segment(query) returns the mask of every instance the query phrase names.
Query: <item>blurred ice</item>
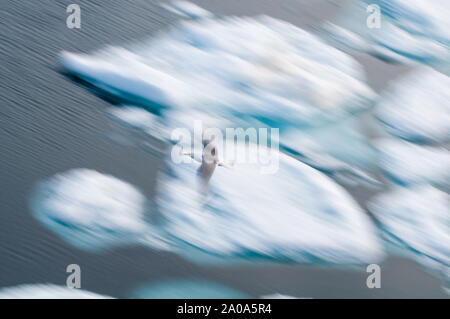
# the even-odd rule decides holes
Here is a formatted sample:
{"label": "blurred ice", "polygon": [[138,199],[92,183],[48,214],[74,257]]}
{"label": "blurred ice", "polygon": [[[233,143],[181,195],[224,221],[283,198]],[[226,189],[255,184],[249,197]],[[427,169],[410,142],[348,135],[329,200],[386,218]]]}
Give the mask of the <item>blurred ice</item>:
{"label": "blurred ice", "polygon": [[55,232],[72,245],[81,249],[94,251],[119,245],[135,242],[144,235],[146,228],[144,217],[147,201],[144,195],[132,185],[111,176],[87,169],[74,169],[67,172],[56,175],[38,185],[32,197],[31,208],[35,217],[46,226]]}
{"label": "blurred ice", "polygon": [[430,184],[445,190],[450,191],[450,152],[446,149],[438,146],[434,147],[428,146],[418,145],[397,139],[379,139],[374,142],[378,152],[379,164],[384,173],[395,182],[404,185],[408,186],[420,184]]}
{"label": "blurred ice", "polygon": [[292,129],[287,131],[280,139],[283,141],[282,148],[291,155],[305,163],[330,175],[341,183],[348,185],[355,184],[370,186],[379,186],[379,182],[367,173],[374,170],[377,166],[375,152],[368,138],[361,132],[359,118],[353,117],[352,118],[329,125],[325,127],[300,130]]}
{"label": "blurred ice", "polygon": [[416,142],[439,143],[450,142],[450,77],[442,74],[432,69],[423,67],[413,71],[392,84],[383,95],[377,105],[375,115],[383,129],[389,133],[404,139]]}
{"label": "blurred ice", "polygon": [[[275,174],[261,174],[260,169],[261,164],[237,163],[230,168],[217,167],[211,179],[207,197],[202,193],[197,171],[199,166],[196,162],[176,164],[168,159],[165,167],[159,176],[155,202],[161,215],[160,224],[172,242],[172,250],[195,262],[223,262],[227,260],[240,260],[340,264],[353,264],[375,262],[383,255],[375,231],[368,217],[346,191],[320,172],[284,154],[271,152],[263,160],[266,164],[277,155],[279,162],[279,167]],[[235,152],[241,154],[254,151],[251,147],[237,144]],[[223,154],[222,161],[231,161],[227,154]]]}
{"label": "blurred ice", "polygon": [[161,6],[167,10],[183,17],[190,18],[200,18],[211,17],[212,13],[197,6],[187,1],[183,1],[177,0],[179,1],[171,1],[166,3],[162,3]]}
{"label": "blurred ice", "polygon": [[379,195],[370,202],[368,206],[370,210],[381,224],[381,227],[388,233],[390,238],[400,246],[408,248],[411,254],[421,263],[429,269],[443,277],[445,281],[450,282],[450,196],[446,193],[436,189],[428,185],[422,185],[410,188],[405,188],[397,187],[387,193]]}
{"label": "blurred ice", "polygon": [[[123,130],[120,133],[122,138],[131,143],[134,141],[138,145],[147,139],[148,135],[149,135],[160,141],[167,141],[170,139],[171,131],[167,124],[167,122],[159,116],[140,107],[125,105],[121,106],[110,106],[107,110],[110,119],[111,119],[116,123],[128,129],[126,134]],[[135,136],[126,136],[128,132],[130,134]]]}
{"label": "blurred ice", "polygon": [[[450,23],[448,17],[450,13],[450,2],[446,0],[367,0],[363,1],[357,0],[348,0],[345,9],[340,15],[336,24],[326,23],[325,29],[332,38],[338,42],[356,50],[368,53],[386,60],[401,62],[418,62],[440,67],[445,67],[450,60]],[[369,28],[366,24],[366,20],[369,14],[366,10],[369,4],[379,5],[381,12],[381,28]]]}
{"label": "blurred ice", "polygon": [[84,290],[80,289],[74,289],[63,286],[61,286],[50,284],[26,284],[13,287],[9,287],[0,289],[0,299],[112,299],[112,297],[101,295]]}
{"label": "blurred ice", "polygon": [[[160,124],[160,120],[157,115],[149,112],[142,108],[133,106],[115,106],[109,108],[108,112],[111,117],[122,125],[141,130],[146,131],[151,129]],[[156,131],[163,128],[161,127],[153,129]]]}
{"label": "blurred ice", "polygon": [[[180,280],[157,281],[157,282],[141,285],[133,289],[127,297],[139,299],[246,299],[253,298],[249,295],[221,284],[201,279],[178,279]],[[304,299],[278,293],[271,294],[260,296],[263,299]]]}
{"label": "blurred ice", "polygon": [[379,165],[383,173],[393,182],[391,191],[378,196],[369,203],[368,207],[387,234],[387,239],[408,250],[423,266],[441,277],[449,288],[450,280],[450,195],[450,153],[447,145],[450,140],[450,98],[449,89],[450,81],[448,77],[428,67],[420,67],[393,83],[382,96],[375,109],[375,116],[383,130],[390,134],[381,134],[386,137],[376,139],[373,144],[378,154]]}
{"label": "blurred ice", "polygon": [[[359,169],[366,163],[354,164],[368,147],[363,145],[364,137],[356,130],[330,130],[333,134],[340,133],[341,145],[357,145],[358,150],[350,152],[328,151],[331,139],[313,129],[344,120],[369,108],[376,95],[367,85],[362,67],[350,56],[326,44],[313,35],[291,24],[267,16],[245,17],[215,17],[187,2],[176,2],[166,5],[201,19],[181,21],[175,26],[160,33],[150,40],[137,43],[128,49],[112,47],[101,50],[90,55],[61,52],[60,59],[62,65],[70,72],[99,88],[122,99],[126,103],[140,106],[149,111],[157,113],[160,119],[131,108],[115,109],[111,111],[113,118],[123,124],[141,129],[151,135],[168,140],[170,131],[179,127],[192,129],[194,120],[202,120],[204,126],[224,129],[228,127],[273,127],[280,128],[281,137],[280,145],[299,153],[314,155],[312,160],[299,155],[300,160],[314,162],[315,167],[330,167],[330,161],[346,178],[374,182]],[[318,146],[312,152],[306,148],[312,143]],[[313,142],[301,144],[306,139]]]}
{"label": "blurred ice", "polygon": [[370,52],[370,45],[361,37],[357,34],[352,32],[345,28],[339,26],[327,21],[323,26],[323,28],[332,39],[339,43],[343,44],[347,47],[354,50],[364,52]]}
{"label": "blurred ice", "polygon": [[203,280],[169,280],[171,281],[153,283],[146,285],[141,285],[133,290],[130,294],[130,298],[147,299],[242,299],[251,298],[248,295],[223,285],[216,283]]}
{"label": "blurred ice", "polygon": [[156,110],[166,107],[198,110],[219,117],[231,118],[238,123],[261,124],[277,127],[289,125],[297,127],[306,126],[315,126],[345,117],[368,107],[375,94],[365,83],[363,71],[357,62],[347,55],[325,44],[311,34],[288,23],[265,16],[252,17],[225,17],[183,21],[168,31],[163,32],[149,41],[139,43],[129,50],[122,48],[107,48],[91,55],[62,52],[60,58],[62,65],[71,72],[96,86],[135,104],[144,104],[150,109]]}
{"label": "blurred ice", "polygon": [[[230,157],[245,152],[257,156],[259,163],[235,163],[230,166],[217,166],[210,184],[207,196],[199,183],[198,163],[190,157],[188,163],[176,164],[169,158],[159,175],[152,218],[146,218],[147,200],[135,187],[116,178],[86,169],[75,169],[52,177],[38,186],[32,199],[32,212],[41,222],[72,245],[83,250],[96,251],[127,244],[141,244],[154,249],[171,251],[199,263],[213,263],[253,261],[320,263],[350,265],[377,261],[383,255],[371,221],[345,190],[314,169],[292,158],[277,152],[241,145],[236,147],[235,154],[224,154],[220,161],[231,163]],[[261,163],[281,165],[274,175],[261,174]]]}
{"label": "blurred ice", "polygon": [[287,295],[285,295],[278,293],[273,293],[275,294],[265,295],[261,296],[262,299],[313,299],[311,298],[299,298]]}

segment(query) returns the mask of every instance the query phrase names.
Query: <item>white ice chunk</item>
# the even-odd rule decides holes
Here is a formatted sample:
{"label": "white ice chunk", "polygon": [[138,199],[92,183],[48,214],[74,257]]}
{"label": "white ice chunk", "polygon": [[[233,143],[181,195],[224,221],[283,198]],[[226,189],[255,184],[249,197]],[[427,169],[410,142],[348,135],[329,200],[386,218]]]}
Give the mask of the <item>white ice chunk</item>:
{"label": "white ice chunk", "polygon": [[172,280],[168,281],[158,282],[145,285],[141,285],[132,291],[130,296],[131,298],[146,299],[244,299],[251,298],[246,294],[220,284],[203,280]]}
{"label": "white ice chunk", "polygon": [[190,18],[201,18],[210,17],[214,15],[212,13],[192,3],[187,1],[183,1],[179,0],[180,1],[172,1],[168,3],[162,3],[161,6],[167,10],[183,17]]}
{"label": "white ice chunk", "polygon": [[428,185],[423,185],[411,188],[403,188],[399,187],[395,188],[390,192],[379,195],[370,202],[368,206],[370,210],[381,224],[383,229],[400,245],[409,249],[410,253],[414,257],[427,268],[442,276],[446,282],[450,282],[450,196],[446,193],[438,190]]}
{"label": "white ice chunk", "polygon": [[50,284],[26,284],[18,286],[3,288],[0,289],[0,299],[112,299],[112,297],[105,296],[80,289],[74,289],[63,286],[61,286]]}
{"label": "white ice chunk", "polygon": [[143,194],[133,186],[116,178],[88,169],[75,169],[56,175],[39,184],[32,197],[31,206],[34,216],[47,227],[55,232],[72,245],[81,249],[94,251],[125,244],[135,243],[145,234],[146,226],[143,221],[146,208],[147,200]]}
{"label": "white ice chunk", "polygon": [[418,145],[395,139],[380,139],[373,142],[378,152],[379,163],[381,168],[385,174],[396,182],[403,185],[430,184],[440,188],[450,190],[450,151],[444,148]]}
{"label": "white ice chunk", "polygon": [[161,117],[142,108],[131,106],[120,106],[116,107],[111,107],[107,110],[112,120],[125,127],[144,132],[160,140],[165,141],[170,140],[171,131],[170,129]]}
{"label": "white ice chunk", "polygon": [[[221,163],[229,163],[216,168],[206,195],[198,180],[198,164],[190,156],[188,163],[176,164],[169,159],[167,165],[159,175],[155,201],[157,205],[152,222],[144,216],[147,200],[136,188],[118,179],[88,169],[76,169],[55,176],[40,184],[32,197],[32,210],[37,219],[75,247],[90,251],[96,251],[127,244],[138,244],[179,254],[195,262],[263,261],[337,264],[344,265],[375,262],[383,255],[372,224],[364,212],[344,190],[321,173],[306,165],[278,152],[238,145],[234,151],[221,158]],[[259,162],[241,162],[239,156],[244,155]]]}
{"label": "white ice chunk", "polygon": [[62,65],[72,73],[102,90],[123,99],[124,101],[146,106],[150,109],[157,110],[171,106],[173,103],[170,91],[163,88],[170,88],[174,90],[182,90],[183,84],[165,73],[159,71],[140,61],[139,58],[132,53],[123,49],[116,48],[112,48],[111,51],[105,54],[121,61],[124,65],[117,65],[114,60],[104,58],[100,56],[91,56],[83,54],[76,54],[63,51],[59,58]]}
{"label": "white ice chunk", "polygon": [[[351,48],[388,60],[404,63],[416,62],[429,64],[436,67],[445,67],[450,60],[450,23],[448,17],[450,13],[450,2],[446,0],[431,0],[427,1],[419,0],[369,0],[363,1],[348,1],[344,11],[338,17],[337,25],[328,23],[323,27],[334,40]],[[378,5],[380,9],[380,28],[369,28],[366,19],[370,19],[369,14],[374,15],[374,12],[366,12],[369,5]]]}
{"label": "white ice chunk", "polygon": [[344,118],[369,107],[376,94],[366,84],[363,70],[357,62],[348,55],[326,44],[313,35],[289,23],[265,16],[251,17],[231,17],[184,20],[169,30],[162,32],[148,41],[142,41],[129,49],[119,48],[107,48],[91,55],[63,52],[60,56],[61,64],[69,71],[93,85],[134,104],[142,104],[151,109],[172,108],[201,112],[214,116],[239,120],[253,126],[261,125],[274,127],[289,126],[314,126]]}
{"label": "white ice chunk", "polygon": [[450,140],[450,77],[449,77],[429,68],[421,68],[410,73],[393,83],[387,90],[379,100],[375,114],[381,126],[389,133],[404,139],[417,142],[446,142]]}
{"label": "white ice chunk", "polygon": [[330,36],[331,36],[333,40],[339,43],[343,44],[352,49],[363,52],[367,52],[370,50],[370,46],[363,37],[347,29],[334,24],[330,22],[326,22],[323,26],[324,31]]}
{"label": "white ice chunk", "polygon": [[373,171],[376,166],[376,155],[374,150],[366,136],[360,132],[360,125],[358,117],[347,120],[323,127],[317,128],[299,130],[294,129],[286,131],[280,138],[280,143],[283,149],[296,158],[322,171],[332,175],[341,182],[347,184],[365,184],[370,186],[374,186],[380,184],[375,179],[366,173],[368,171]]}
{"label": "white ice chunk", "polygon": [[[259,152],[255,149],[238,143],[233,151],[221,156],[221,162],[235,163],[229,167],[217,166],[210,181],[208,195],[204,193],[198,175],[199,164],[194,161],[177,164],[168,158],[165,167],[159,176],[155,202],[161,215],[161,226],[172,243],[172,250],[195,262],[223,262],[227,260],[241,260],[341,264],[352,264],[365,263],[378,260],[383,254],[370,219],[345,190],[321,173],[310,167],[290,157],[275,151],[270,152],[260,147]],[[259,159],[253,163],[235,161],[241,154],[247,154],[247,158]],[[277,166],[274,174],[268,174],[260,169]]]}
{"label": "white ice chunk", "polygon": [[300,298],[291,296],[278,293],[273,293],[275,294],[265,295],[261,296],[262,299],[313,299],[311,298]]}

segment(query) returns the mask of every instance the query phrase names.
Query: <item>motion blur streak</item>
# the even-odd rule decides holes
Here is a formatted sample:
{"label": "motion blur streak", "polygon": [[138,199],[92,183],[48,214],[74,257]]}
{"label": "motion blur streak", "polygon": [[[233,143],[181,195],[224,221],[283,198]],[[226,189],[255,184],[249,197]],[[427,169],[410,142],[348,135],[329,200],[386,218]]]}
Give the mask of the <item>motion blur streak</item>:
{"label": "motion blur streak", "polygon": [[[410,64],[418,62],[431,65],[442,70],[450,71],[449,65],[450,57],[450,22],[448,18],[450,14],[450,3],[446,0],[430,0],[426,1],[418,0],[348,0],[337,21],[337,25],[330,23],[325,24],[324,28],[334,40],[352,49],[370,54],[385,60]],[[366,9],[369,4],[379,5],[381,16],[381,27],[377,29],[369,29],[366,24]]]}
{"label": "motion blur streak", "polygon": [[[84,298],[121,297],[154,298],[168,295],[179,298],[288,296],[311,297],[445,297],[450,288],[449,251],[449,77],[445,75],[448,65],[448,1],[376,1],[384,14],[380,30],[366,26],[366,1],[332,1],[208,0],[167,2],[123,0],[77,1],[82,11],[82,29],[66,28],[66,1],[39,1],[6,1],[2,6],[0,23],[8,32],[1,33],[0,52],[8,58],[1,68],[1,133],[0,298]],[[170,156],[174,142],[171,135],[178,127],[192,133],[194,121],[201,121],[206,128],[279,129],[279,148],[268,150],[259,145],[269,163],[277,163],[273,174],[261,174],[262,163],[235,162],[225,153],[215,152],[213,164],[205,165],[203,151],[218,140],[205,138],[185,156],[190,161],[175,163]],[[70,263],[81,266],[81,290],[69,291],[64,287]],[[383,278],[380,289],[366,288],[367,264],[379,264]],[[234,143],[241,151],[256,151],[245,139]],[[332,17],[341,9],[357,15]],[[335,40],[348,45],[338,50]]]}

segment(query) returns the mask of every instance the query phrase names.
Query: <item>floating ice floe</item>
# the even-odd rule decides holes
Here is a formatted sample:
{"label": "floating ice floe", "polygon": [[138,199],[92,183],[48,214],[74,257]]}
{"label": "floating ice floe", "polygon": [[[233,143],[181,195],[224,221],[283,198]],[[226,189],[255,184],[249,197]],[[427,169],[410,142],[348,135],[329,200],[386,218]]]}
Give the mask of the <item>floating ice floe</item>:
{"label": "floating ice floe", "polygon": [[313,299],[311,298],[303,298],[305,297],[300,298],[291,296],[278,293],[273,293],[275,294],[265,295],[261,296],[262,299]]}
{"label": "floating ice floe", "polygon": [[348,185],[357,184],[365,184],[369,186],[378,186],[380,183],[366,172],[375,171],[376,163],[375,151],[367,137],[359,129],[359,118],[352,117],[350,119],[329,125],[325,127],[302,130],[297,130],[293,129],[288,131],[279,139],[283,141],[281,148],[289,154],[309,165],[332,176],[341,183]]}
{"label": "floating ice floe", "polygon": [[446,193],[436,189],[428,185],[422,185],[417,187],[407,188],[396,187],[390,192],[378,196],[369,203],[368,208],[374,215],[388,235],[389,240],[401,246],[408,248],[412,256],[427,268],[443,277],[446,282],[450,284],[450,196]]}
{"label": "floating ice floe", "polygon": [[[173,280],[151,283],[139,286],[132,290],[129,296],[130,298],[141,299],[246,299],[251,298],[251,296],[221,284],[204,280],[184,279],[182,280]],[[299,298],[278,293],[266,295],[259,297],[263,299],[308,299],[306,298]]]}
{"label": "floating ice floe", "polygon": [[139,130],[146,131],[151,131],[152,134],[155,134],[158,130],[162,130],[161,122],[158,116],[139,107],[131,106],[115,106],[111,107],[107,110],[110,116],[116,121],[122,125]]}
{"label": "floating ice floe", "polygon": [[113,106],[108,108],[107,111],[108,115],[112,122],[119,124],[119,127],[125,127],[126,130],[121,129],[117,132],[115,129],[117,125],[112,124],[111,134],[117,133],[110,137],[121,144],[139,146],[143,147],[153,153],[159,153],[163,152],[150,142],[148,138],[150,136],[157,140],[165,142],[170,141],[171,131],[166,122],[166,121],[159,116],[148,111],[140,107],[124,105],[122,106]]}
{"label": "floating ice floe", "polygon": [[430,184],[445,190],[450,190],[450,151],[444,148],[436,146],[437,147],[418,145],[397,139],[380,139],[373,142],[378,152],[379,165],[384,173],[395,182],[399,184],[408,186],[420,184]]}
{"label": "floating ice floe", "polygon": [[333,40],[341,44],[346,45],[344,46],[353,50],[364,52],[370,52],[370,45],[362,37],[355,33],[343,27],[339,26],[327,21],[324,24],[322,28],[326,33],[326,35],[330,36]]}
{"label": "floating ice floe", "polygon": [[112,297],[102,295],[90,292],[85,290],[79,289],[72,289],[64,286],[60,286],[51,284],[26,284],[13,287],[9,287],[0,289],[0,299],[112,299]]}
{"label": "floating ice floe", "polygon": [[[282,130],[283,134],[275,141],[278,145],[281,141],[280,149],[299,160],[331,176],[344,185],[363,185],[373,187],[381,184],[367,172],[373,172],[376,158],[374,150],[366,136],[359,130],[359,117],[353,117],[349,119],[318,128]],[[199,122],[203,131],[212,128],[232,128],[234,124],[228,119],[221,117],[216,117],[200,112],[188,112],[176,111],[170,112],[168,118],[161,118],[141,108],[140,107],[111,107],[109,113],[114,121],[128,128],[132,128],[131,133],[121,131],[120,138],[126,140],[122,143],[136,145],[148,152],[161,154],[161,150],[156,149],[152,143],[148,143],[148,138],[140,134],[141,132],[173,144],[177,142],[176,135],[177,129],[186,129],[194,136],[195,123]],[[268,128],[267,142],[271,144],[271,128]],[[222,129],[221,134],[225,137],[227,129]],[[171,131],[170,127],[178,128]],[[246,128],[244,125],[243,132],[245,133]]]}
{"label": "floating ice floe", "polygon": [[[155,200],[156,208],[159,213],[159,227],[165,230],[165,237],[170,243],[170,250],[192,261],[202,263],[222,263],[226,261],[264,261],[339,264],[343,265],[364,263],[379,260],[382,255],[382,250],[370,219],[346,191],[320,172],[282,153],[258,150],[236,143],[234,151],[221,155],[220,163],[235,163],[228,167],[216,167],[209,183],[207,195],[203,192],[203,185],[198,176],[199,164],[194,160],[177,164],[169,158],[159,175]],[[257,162],[236,162],[237,154],[248,154],[248,158],[256,158]],[[261,172],[261,166],[266,166],[268,173]],[[272,166],[276,166],[276,170],[271,170]]]}
{"label": "floating ice floe", "polygon": [[251,297],[246,294],[220,284],[203,280],[172,280],[170,281],[153,283],[146,285],[142,285],[134,289],[130,294],[130,298],[143,299],[245,299]]}
{"label": "floating ice floe", "polygon": [[87,169],[74,169],[62,174],[58,174],[39,184],[33,194],[31,202],[31,208],[35,217],[47,227],[56,233],[73,246],[81,249],[94,251],[125,244],[134,243],[145,235],[146,227],[144,220],[147,198],[137,189],[131,185],[114,177]]}
{"label": "floating ice floe", "polygon": [[201,18],[212,17],[212,13],[199,7],[198,6],[187,1],[173,1],[161,4],[161,7],[165,8],[165,9],[182,17],[195,19],[196,18]]}
{"label": "floating ice floe", "polygon": [[[368,53],[386,60],[405,63],[416,62],[424,63],[439,67],[445,67],[450,60],[450,23],[448,17],[450,13],[450,3],[446,0],[431,0],[427,1],[417,0],[373,0],[367,1],[349,0],[343,13],[339,16],[337,24],[327,23],[324,27],[328,35],[336,41],[352,49]],[[375,11],[368,9],[370,5],[377,5],[380,10],[380,27],[369,28],[367,20],[376,15]]]}
{"label": "floating ice floe", "polygon": [[413,142],[444,143],[450,141],[450,77],[449,77],[429,68],[420,68],[398,80],[386,90],[377,105],[375,115],[383,129],[389,133],[396,136]]}
{"label": "floating ice floe", "polygon": [[[152,216],[144,216],[147,211],[147,200],[136,188],[116,178],[86,169],[76,169],[54,176],[38,186],[32,197],[32,210],[37,219],[72,245],[83,250],[96,251],[128,244],[139,244],[154,249],[170,251],[198,263],[212,263],[260,261],[314,263],[352,265],[377,261],[383,254],[374,229],[368,217],[346,191],[320,172],[290,157],[277,152],[237,144],[235,151],[220,157],[220,165],[215,170],[206,191],[198,176],[199,163],[190,156],[182,155],[187,161],[177,164],[170,157],[159,175]],[[247,153],[245,160],[254,159],[258,162],[240,162],[238,157]]]}
{"label": "floating ice floe", "polygon": [[249,17],[235,17],[231,16],[182,21],[170,30],[164,31],[150,40],[139,43],[129,49],[121,48],[107,48],[90,55],[61,52],[60,62],[67,70],[95,86],[134,104],[143,105],[148,109],[164,113],[164,109],[182,109],[188,112],[197,110],[215,117],[223,117],[231,121],[235,127],[243,123],[248,126],[292,127],[315,126],[335,121],[367,108],[376,94],[366,85],[362,68],[353,58],[321,41],[313,35],[286,22],[265,16]]}
{"label": "floating ice floe", "polygon": [[[211,14],[189,14],[202,19],[182,21],[170,29],[161,32],[150,40],[137,43],[128,49],[115,47],[106,48],[90,55],[61,52],[60,62],[67,70],[95,86],[122,99],[124,103],[140,106],[159,115],[145,115],[144,111],[128,108],[110,110],[112,118],[122,124],[140,129],[151,135],[168,141],[171,130],[182,127],[192,129],[194,120],[201,120],[204,126],[224,129],[230,127],[279,128],[281,135],[280,145],[288,144],[286,148],[304,151],[302,145],[296,142],[303,136],[302,130],[319,127],[345,119],[370,107],[376,95],[366,84],[364,71],[357,61],[348,55],[326,44],[315,36],[289,23],[265,16],[247,17],[218,17]],[[364,172],[355,170],[352,164],[327,153],[328,143],[314,150],[315,158],[309,160],[319,166],[331,166],[318,161],[328,157],[340,171],[350,171],[350,175],[362,177]],[[170,8],[196,7],[184,2],[170,4]],[[354,145],[355,140],[350,140],[346,145]],[[199,8],[188,12],[204,12]],[[357,136],[356,130],[354,135],[348,133],[345,137]],[[316,144],[325,140],[320,137]]]}

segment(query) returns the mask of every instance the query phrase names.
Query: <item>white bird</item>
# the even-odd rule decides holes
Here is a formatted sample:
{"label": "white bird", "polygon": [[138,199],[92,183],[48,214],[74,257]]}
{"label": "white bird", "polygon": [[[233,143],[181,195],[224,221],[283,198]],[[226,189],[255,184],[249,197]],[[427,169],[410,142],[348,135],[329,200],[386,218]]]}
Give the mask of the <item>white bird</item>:
{"label": "white bird", "polygon": [[199,176],[202,190],[202,193],[206,195],[208,191],[208,185],[211,178],[217,166],[220,166],[228,168],[233,168],[234,162],[229,163],[221,160],[219,158],[218,150],[217,145],[214,140],[215,140],[215,136],[210,137],[209,139],[204,137],[202,141],[203,147],[202,156],[201,160],[198,160],[193,153],[185,153],[183,154],[189,156],[193,159],[201,164],[197,171]]}

